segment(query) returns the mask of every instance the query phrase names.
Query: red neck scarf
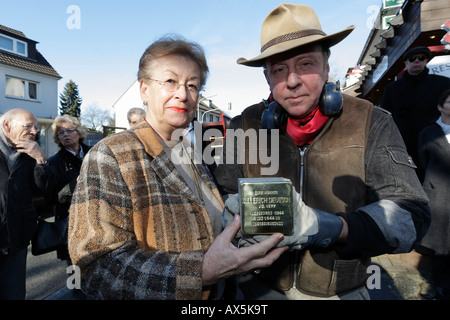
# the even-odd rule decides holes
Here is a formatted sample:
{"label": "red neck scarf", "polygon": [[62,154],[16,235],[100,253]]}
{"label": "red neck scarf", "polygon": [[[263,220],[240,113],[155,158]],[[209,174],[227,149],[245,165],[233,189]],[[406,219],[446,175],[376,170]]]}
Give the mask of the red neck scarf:
{"label": "red neck scarf", "polygon": [[327,121],[328,117],[324,115],[320,112],[319,107],[318,107],[305,117],[300,119],[288,117],[287,125],[286,130],[289,136],[293,139],[297,146],[301,146],[305,144],[309,144],[313,141]]}

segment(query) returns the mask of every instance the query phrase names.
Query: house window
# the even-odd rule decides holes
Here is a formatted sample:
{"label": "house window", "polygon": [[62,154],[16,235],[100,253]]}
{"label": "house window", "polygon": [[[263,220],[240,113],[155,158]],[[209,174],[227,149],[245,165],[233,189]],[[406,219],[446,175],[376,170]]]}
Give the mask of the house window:
{"label": "house window", "polygon": [[13,40],[10,38],[5,37],[1,35],[0,36],[0,48],[5,50],[12,51],[13,51]]}
{"label": "house window", "polygon": [[19,54],[17,55],[27,56],[27,43],[10,37],[4,35],[0,35],[0,49],[14,53]]}
{"label": "house window", "polygon": [[22,55],[26,55],[26,44],[22,42],[17,41],[16,44],[16,49],[17,53]]}
{"label": "house window", "polygon": [[26,80],[16,78],[8,76],[6,76],[6,90],[5,92],[6,96],[26,99],[37,100],[38,98],[38,83]]}

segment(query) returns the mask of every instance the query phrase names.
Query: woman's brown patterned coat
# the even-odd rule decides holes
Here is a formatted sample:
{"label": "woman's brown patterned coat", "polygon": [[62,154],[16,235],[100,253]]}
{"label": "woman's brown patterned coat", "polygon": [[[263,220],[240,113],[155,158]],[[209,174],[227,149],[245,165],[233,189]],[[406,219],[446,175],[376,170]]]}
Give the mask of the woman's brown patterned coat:
{"label": "woman's brown patterned coat", "polygon": [[[126,131],[104,139],[91,149],[84,161],[70,211],[69,240],[69,249],[73,263],[82,269],[82,288],[87,294],[99,299],[201,299],[207,291],[202,286],[202,264],[203,254],[210,246],[214,238],[210,219],[204,207],[197,200],[166,154],[150,126],[145,122],[133,130]],[[208,184],[222,205],[222,200],[210,176],[201,165],[197,165],[203,181]]]}

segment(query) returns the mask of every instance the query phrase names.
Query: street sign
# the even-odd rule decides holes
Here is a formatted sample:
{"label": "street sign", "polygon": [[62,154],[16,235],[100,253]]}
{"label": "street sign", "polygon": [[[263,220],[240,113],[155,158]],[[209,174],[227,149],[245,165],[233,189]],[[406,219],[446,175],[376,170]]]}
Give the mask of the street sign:
{"label": "street sign", "polygon": [[405,0],[383,0],[383,3],[382,10],[386,10],[400,7],[402,6]]}

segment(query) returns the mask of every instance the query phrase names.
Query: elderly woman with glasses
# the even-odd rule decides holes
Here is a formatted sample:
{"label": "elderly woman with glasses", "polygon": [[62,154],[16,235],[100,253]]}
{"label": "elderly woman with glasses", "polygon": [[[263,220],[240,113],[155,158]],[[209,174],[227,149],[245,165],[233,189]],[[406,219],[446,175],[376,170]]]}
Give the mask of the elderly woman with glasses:
{"label": "elderly woman with glasses", "polygon": [[231,242],[240,227],[239,216],[222,232],[221,219],[223,202],[208,170],[200,161],[194,161],[191,146],[186,140],[180,139],[182,132],[194,118],[200,91],[205,84],[208,68],[202,48],[197,44],[188,42],[178,36],[162,38],[148,47],[140,60],[138,76],[141,96],[147,108],[145,120],[130,130],[105,138],[92,148],[83,165],[70,210],[69,233],[69,249],[72,260],[81,270],[81,288],[89,295],[99,299],[186,299],[219,298],[224,292],[221,279],[229,278],[235,274],[270,265],[286,248],[273,248],[282,239],[282,235],[275,235],[262,242],[251,247],[238,249]]}
{"label": "elderly woman with glasses", "polygon": [[[54,192],[46,196],[47,204],[53,206],[56,219],[64,219],[68,216],[70,204],[72,196],[80,170],[83,158],[91,148],[83,143],[86,137],[86,132],[80,123],[78,119],[69,115],[57,116],[52,125],[53,139],[60,149],[57,153],[48,159],[49,165],[55,169],[56,179],[56,186]],[[57,257],[62,260],[66,260],[70,261],[67,247],[57,249]]]}

